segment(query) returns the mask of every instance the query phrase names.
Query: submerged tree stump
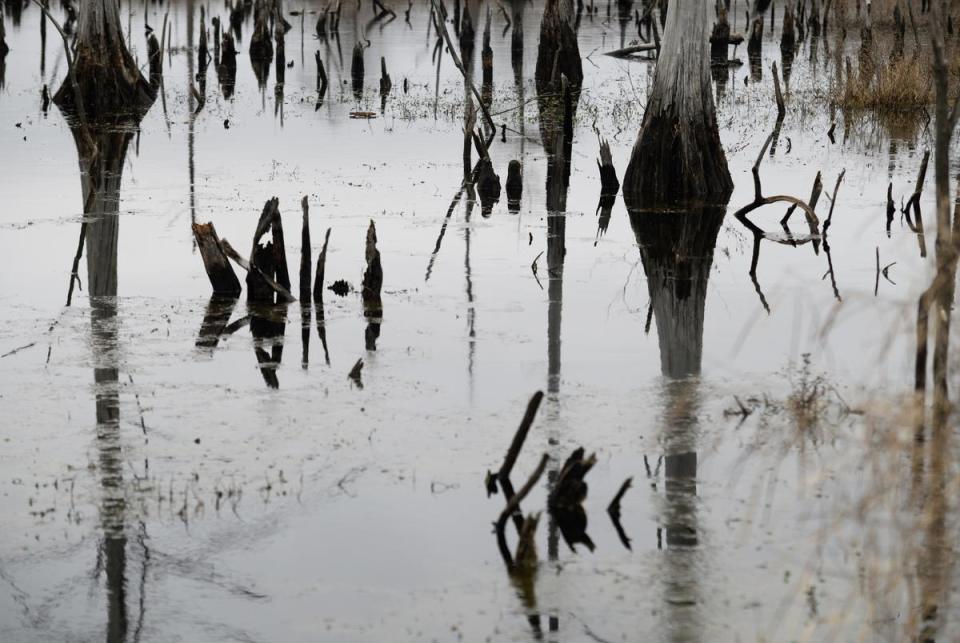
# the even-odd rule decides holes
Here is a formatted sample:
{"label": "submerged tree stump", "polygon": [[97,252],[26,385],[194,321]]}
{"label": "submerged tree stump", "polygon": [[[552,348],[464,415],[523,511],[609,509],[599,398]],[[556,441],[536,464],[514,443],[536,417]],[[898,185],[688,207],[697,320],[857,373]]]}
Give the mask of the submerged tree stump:
{"label": "submerged tree stump", "polygon": [[151,85],[142,74],[126,46],[120,21],[118,0],[90,0],[80,4],[80,9],[72,70],[54,97],[54,103],[67,114],[94,121],[106,119],[117,123],[124,121],[128,124],[139,124],[157,96],[157,88]]}
{"label": "submerged tree stump", "polygon": [[652,207],[688,199],[723,199],[729,196],[733,186],[719,135],[712,93],[707,31],[709,4],[706,0],[673,0],[669,7],[662,47],[644,117],[623,181],[623,193],[628,207]]}
{"label": "submerged tree stump", "polygon": [[506,183],[506,191],[508,202],[508,207],[513,206],[518,206],[522,196],[523,185],[522,184],[522,163],[518,160],[514,159],[509,162]]}
{"label": "submerged tree stump", "polygon": [[378,318],[382,316],[382,308],[381,291],[383,280],[383,273],[381,264],[380,253],[377,247],[377,238],[375,224],[371,218],[366,237],[366,245],[365,254],[367,266],[363,276],[362,285],[362,296],[365,316],[369,318]]}
{"label": "submerged tree stump", "polygon": [[538,95],[548,92],[550,85],[555,83],[561,76],[565,76],[570,84],[579,92],[583,79],[582,64],[576,36],[572,24],[572,4],[563,0],[547,0],[541,26],[535,73],[536,86]]}
{"label": "submerged tree stump", "polygon": [[356,100],[360,100],[362,96],[365,71],[364,68],[364,49],[361,43],[357,42],[354,47],[352,55],[351,68],[352,89]]}
{"label": "submerged tree stump", "polygon": [[200,224],[194,223],[192,228],[201,256],[215,296],[231,297],[235,298],[239,296],[241,291],[241,285],[229,262],[228,258],[221,248],[220,241],[215,228],[212,223]]}

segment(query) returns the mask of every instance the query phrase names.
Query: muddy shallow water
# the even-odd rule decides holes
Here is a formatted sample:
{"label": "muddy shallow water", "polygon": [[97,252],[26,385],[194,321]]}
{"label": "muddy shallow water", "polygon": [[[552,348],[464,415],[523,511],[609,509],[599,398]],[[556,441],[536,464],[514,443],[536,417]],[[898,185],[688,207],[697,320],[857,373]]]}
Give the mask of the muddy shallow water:
{"label": "muddy shallow water", "polygon": [[[870,601],[864,552],[874,545],[846,516],[871,479],[859,450],[866,421],[849,411],[910,389],[914,309],[932,264],[898,214],[889,237],[885,230],[887,183],[898,201],[912,192],[923,151],[933,144],[923,121],[904,135],[868,118],[848,122],[837,112],[834,143],[826,100],[835,54],[800,46],[787,87],[787,114],[777,147],[760,166],[765,193],[806,196],[818,170],[828,195],[844,168],[825,249],[762,241],[756,284],[749,277],[754,237],[731,213],[753,197],[750,169],[776,117],[769,63],[779,59],[779,36],[767,35],[760,83],[748,66],[732,67],[717,104],[721,137],[736,186],[713,247],[694,249],[694,310],[649,303],[687,278],[668,258],[644,262],[627,211],[618,196],[605,233],[598,233],[597,127],[622,177],[639,125],[654,66],[601,55],[636,37],[603,11],[581,19],[578,38],[585,78],[577,114],[565,213],[565,260],[548,270],[547,158],[540,137],[533,79],[542,3],[525,4],[521,83],[516,83],[504,13],[492,4],[493,120],[510,128],[489,146],[502,181],[511,158],[523,162],[523,200],[514,214],[502,198],[487,217],[466,197],[446,216],[462,178],[463,79],[445,52],[437,81],[427,3],[368,27],[370,7],[345,6],[338,45],[313,35],[319,3],[306,3],[307,16],[288,15],[286,83],[276,92],[274,68],[261,90],[241,41],[235,94],[226,100],[211,67],[200,112],[190,90],[199,4],[121,6],[135,56],[144,61],[143,14],[156,30],[168,8],[173,43],[165,71],[165,106],[155,101],[122,160],[116,255],[116,297],[90,297],[85,257],[70,307],[64,306],[84,208],[76,145],[58,109],[41,112],[40,86],[60,87],[67,65],[53,36],[40,68],[39,14],[32,5],[6,19],[9,53],[0,90],[0,252],[7,266],[0,278],[0,510],[0,640],[370,641],[379,640],[751,640],[900,638],[905,614]],[[247,315],[245,299],[218,310],[191,233],[190,221],[210,222],[238,248],[246,247],[265,199],[279,197],[291,270],[298,266],[300,198],[308,196],[314,255],[331,227],[326,276],[360,287],[367,224],[375,219],[384,272],[383,319],[372,351],[359,294],[324,294],[324,347],[313,314],[296,303],[277,311],[286,324],[282,337],[257,342],[243,325],[211,346],[196,346],[205,315],[216,310],[235,322]],[[532,392],[547,393],[513,475],[518,486],[548,452],[548,472],[522,506],[528,512],[544,510],[536,540],[540,560],[532,587],[510,581],[491,528],[505,501],[484,494],[484,473],[498,467]],[[594,550],[568,548],[545,511],[548,486],[568,454],[580,445],[598,454],[585,503]],[[777,401],[819,376],[829,399],[817,438],[791,445],[795,419]],[[350,51],[365,32],[367,79],[359,101],[349,87]],[[623,544],[605,508],[627,476],[635,482],[622,501]],[[321,50],[331,86],[318,106],[313,53]],[[382,113],[377,87],[381,55],[394,82]],[[751,214],[766,230],[777,229],[781,206]],[[477,27],[476,81],[485,4],[470,7]],[[758,406],[742,423],[733,396]],[[362,389],[346,376],[363,357]],[[920,206],[932,214],[931,179]],[[373,120],[350,118],[358,110],[378,113]],[[825,194],[817,209],[823,219],[831,206]]]}

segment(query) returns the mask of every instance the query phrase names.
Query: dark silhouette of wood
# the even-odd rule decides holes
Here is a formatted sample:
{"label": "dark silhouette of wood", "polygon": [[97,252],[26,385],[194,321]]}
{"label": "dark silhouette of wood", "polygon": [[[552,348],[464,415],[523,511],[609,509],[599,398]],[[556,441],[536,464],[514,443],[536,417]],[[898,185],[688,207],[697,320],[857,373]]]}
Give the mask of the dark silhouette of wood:
{"label": "dark silhouette of wood", "polygon": [[650,208],[689,199],[710,200],[727,200],[733,186],[720,140],[712,93],[708,32],[709,3],[705,0],[693,0],[689,2],[670,2],[662,46],[643,120],[623,181],[623,192],[628,208]]}
{"label": "dark silhouette of wood", "polygon": [[212,223],[200,224],[194,223],[191,227],[207,273],[210,280],[214,295],[225,297],[239,297],[241,290],[241,285],[229,262],[228,257],[221,248],[220,240]]}

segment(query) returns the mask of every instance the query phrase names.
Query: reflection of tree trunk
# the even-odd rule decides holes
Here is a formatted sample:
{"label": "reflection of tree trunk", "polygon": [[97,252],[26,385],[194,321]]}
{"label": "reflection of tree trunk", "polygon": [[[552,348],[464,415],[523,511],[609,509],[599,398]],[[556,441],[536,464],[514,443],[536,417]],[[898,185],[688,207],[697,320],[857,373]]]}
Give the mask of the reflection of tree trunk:
{"label": "reflection of tree trunk", "polygon": [[100,512],[101,527],[103,532],[102,551],[106,576],[108,607],[107,641],[125,641],[127,628],[127,614],[125,598],[126,545],[123,464],[118,402],[119,380],[116,362],[117,340],[117,292],[118,214],[121,173],[131,133],[103,132],[95,137],[99,151],[93,161],[80,149],[85,214],[89,219],[86,230],[88,290],[91,300],[92,349],[97,363],[95,367],[97,436],[102,498]]}
{"label": "reflection of tree trunk", "polygon": [[702,207],[688,212],[630,212],[630,220],[636,237],[648,283],[651,306],[656,322],[663,375],[671,380],[666,383],[662,438],[665,452],[665,497],[661,520],[665,528],[667,551],[663,561],[663,587],[666,604],[666,626],[670,640],[696,640],[699,635],[698,613],[701,600],[696,549],[699,544],[696,487],[698,457],[696,452],[699,400],[699,380],[695,376],[700,373],[706,296],[714,249],[726,207]]}
{"label": "reflection of tree trunk", "polygon": [[699,374],[701,365],[705,301],[714,248],[725,211],[723,208],[702,208],[685,213],[671,212],[667,213],[631,212],[630,217],[640,250],[641,258],[648,280],[649,293],[656,322],[659,340],[662,372],[669,377],[682,377]]}
{"label": "reflection of tree trunk", "polygon": [[665,456],[664,505],[661,518],[666,536],[666,550],[660,575],[663,580],[665,628],[670,641],[691,641],[700,639],[700,624],[698,616],[702,609],[700,582],[702,569],[697,548],[699,544],[698,503],[696,482],[698,458],[695,451],[698,431],[697,414],[699,407],[699,382],[695,377],[668,383],[664,394],[666,406],[663,421],[667,432],[663,437]]}
{"label": "reflection of tree trunk", "polygon": [[[91,304],[92,346],[98,363],[95,367],[97,436],[99,459],[98,465],[101,483],[100,521],[103,534],[101,549],[106,577],[107,605],[107,643],[125,642],[127,629],[127,610],[125,596],[126,550],[124,480],[118,400],[119,396],[119,381],[116,357],[117,328],[115,295],[116,279],[116,245],[114,236],[112,261],[104,256],[89,273],[90,283],[109,283],[110,279],[97,274],[100,269],[112,276],[113,292],[101,292],[102,297],[94,297]],[[87,241],[97,244],[101,241],[97,236],[103,228],[88,228]]]}

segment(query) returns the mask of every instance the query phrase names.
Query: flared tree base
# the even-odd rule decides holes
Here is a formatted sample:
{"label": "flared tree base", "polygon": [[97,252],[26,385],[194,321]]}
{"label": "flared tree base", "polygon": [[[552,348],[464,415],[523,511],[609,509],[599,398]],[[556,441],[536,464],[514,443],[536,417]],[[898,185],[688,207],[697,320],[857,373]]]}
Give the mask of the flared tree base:
{"label": "flared tree base", "polygon": [[682,120],[675,110],[669,109],[656,114],[647,113],[624,176],[622,188],[627,207],[631,209],[652,209],[694,201],[709,203],[726,202],[732,192],[733,184],[719,136],[715,119],[705,116],[692,122]]}

